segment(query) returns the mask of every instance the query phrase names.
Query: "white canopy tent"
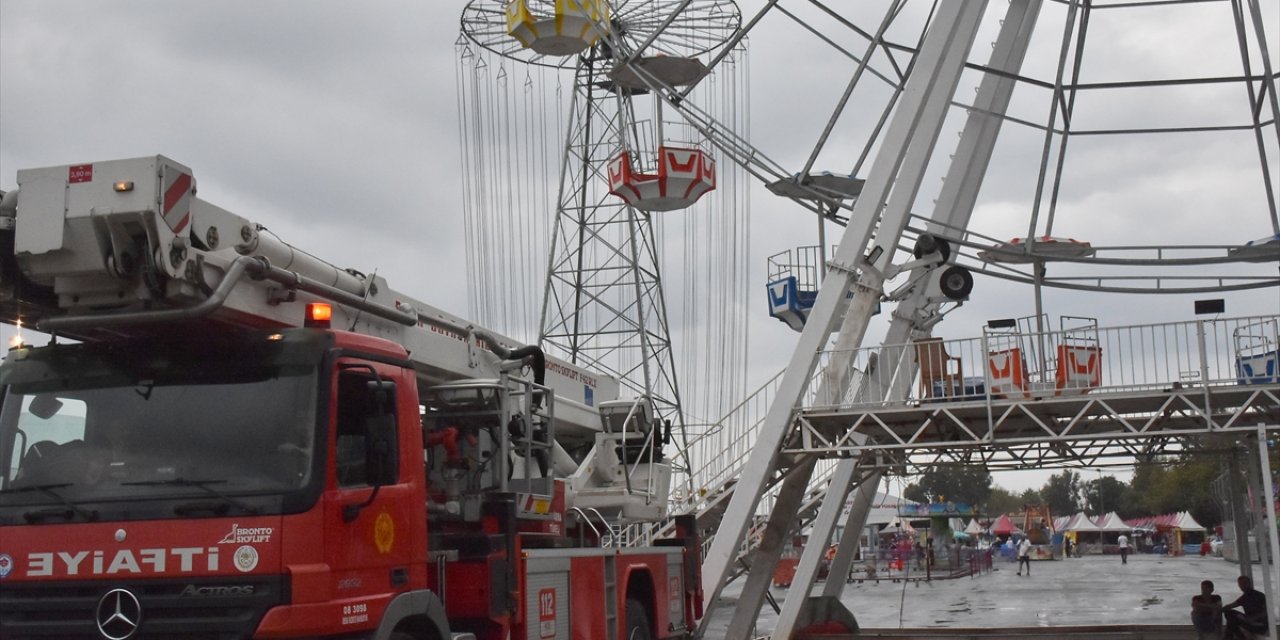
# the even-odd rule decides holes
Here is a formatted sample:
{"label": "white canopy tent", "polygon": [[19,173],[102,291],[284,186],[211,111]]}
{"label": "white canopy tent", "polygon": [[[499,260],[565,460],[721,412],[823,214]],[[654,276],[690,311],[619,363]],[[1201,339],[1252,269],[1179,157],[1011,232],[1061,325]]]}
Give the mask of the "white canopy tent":
{"label": "white canopy tent", "polygon": [[1204,531],[1207,529],[1194,519],[1189,512],[1184,511],[1178,513],[1174,526],[1185,531]]}
{"label": "white canopy tent", "polygon": [[1072,516],[1063,530],[1072,536],[1077,546],[1075,555],[1083,555],[1087,553],[1101,553],[1103,532],[1100,528],[1092,519],[1082,512]]}
{"label": "white canopy tent", "polygon": [[1131,532],[1133,527],[1127,524],[1120,518],[1116,512],[1112,511],[1099,519],[1096,525],[1099,531],[1108,532]]}
{"label": "white canopy tent", "polygon": [[974,535],[974,536],[982,534],[984,530],[975,518],[974,518],[969,521],[968,525],[964,527],[964,532],[970,535]]}
{"label": "white canopy tent", "polygon": [[1103,531],[1098,525],[1084,513],[1080,512],[1072,516],[1063,530],[1081,533],[1097,533]]}

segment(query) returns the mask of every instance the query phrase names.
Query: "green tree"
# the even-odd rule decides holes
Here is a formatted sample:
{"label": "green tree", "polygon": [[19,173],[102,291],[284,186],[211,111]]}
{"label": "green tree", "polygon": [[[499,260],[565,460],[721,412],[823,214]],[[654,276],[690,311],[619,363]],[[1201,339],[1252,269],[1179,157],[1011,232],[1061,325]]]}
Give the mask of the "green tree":
{"label": "green tree", "polygon": [[1021,510],[1024,505],[1041,504],[1045,502],[1040,492],[1036,490],[1028,488],[1021,493],[1019,497],[1019,501],[1018,510]]}
{"label": "green tree", "polygon": [[1209,452],[1192,449],[1176,457],[1168,457],[1142,462],[1136,465],[1133,479],[1130,483],[1127,498],[1122,504],[1121,516],[1157,515],[1186,510],[1205,527],[1212,527],[1223,520],[1221,506],[1211,492],[1211,483],[1225,467],[1222,457]]}
{"label": "green tree", "polygon": [[952,502],[976,505],[985,504],[991,491],[992,479],[989,471],[980,466],[968,465],[935,465],[925,469],[916,482],[909,485],[904,491],[904,497],[919,502],[932,502],[940,499]]}
{"label": "green tree", "polygon": [[1081,491],[1086,511],[1096,514],[1103,514],[1110,511],[1115,511],[1122,517],[1133,517],[1140,514],[1126,512],[1129,505],[1128,486],[1116,478],[1109,476],[1101,477],[1084,483]]}
{"label": "green tree", "polygon": [[1060,515],[1074,513],[1080,510],[1081,481],[1079,475],[1071,470],[1063,470],[1062,472],[1052,475],[1039,492],[1052,513]]}
{"label": "green tree", "polygon": [[1132,516],[1155,515],[1162,513],[1159,506],[1165,502],[1164,495],[1170,484],[1166,468],[1169,463],[1168,459],[1154,459],[1137,463],[1129,487],[1128,500],[1121,512],[1121,516]]}
{"label": "green tree", "polygon": [[1021,511],[1025,502],[1022,498],[999,486],[994,486],[991,490],[983,509],[985,513],[993,518],[1001,514]]}

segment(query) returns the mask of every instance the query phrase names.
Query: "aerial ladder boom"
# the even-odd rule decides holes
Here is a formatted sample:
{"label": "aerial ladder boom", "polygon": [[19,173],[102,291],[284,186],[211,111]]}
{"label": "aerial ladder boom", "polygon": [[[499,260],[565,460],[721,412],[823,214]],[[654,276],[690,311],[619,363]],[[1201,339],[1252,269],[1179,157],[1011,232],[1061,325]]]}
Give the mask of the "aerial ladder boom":
{"label": "aerial ladder boom", "polygon": [[668,466],[661,465],[649,492],[637,501],[642,508],[622,508],[631,501],[630,479],[618,475],[628,462],[616,455],[617,446],[598,453],[592,447],[611,436],[605,429],[661,435],[645,399],[620,400],[618,380],[542,354],[541,350],[488,330],[392,288],[383,277],[338,267],[283,241],[265,227],[199,198],[192,169],[163,156],[19,170],[18,187],[0,197],[0,321],[82,341],[118,340],[124,337],[188,337],[207,332],[306,326],[310,303],[328,303],[331,327],[390,340],[404,347],[423,387],[493,380],[526,367],[554,398],[554,442],[550,443],[553,469],[590,507],[643,519],[659,519],[665,511]]}
{"label": "aerial ladder boom", "polygon": [[[660,628],[681,638],[700,615],[698,544],[691,517],[678,517],[675,538],[618,551],[628,525],[665,518],[671,467],[662,454],[671,429],[657,419],[649,397],[620,399],[618,382],[477,326],[391,287],[385,278],[339,267],[285,242],[261,225],[199,198],[191,169],[162,156],[21,170],[16,188],[0,195],[0,320],[52,334],[48,345],[16,344],[0,365],[0,457],[14,462],[0,472],[0,535],[6,542],[6,587],[0,594],[0,637],[88,635],[170,637],[196,628],[225,637],[333,637],[507,640],[516,637],[626,637]],[[79,559],[99,557],[91,569]]]}

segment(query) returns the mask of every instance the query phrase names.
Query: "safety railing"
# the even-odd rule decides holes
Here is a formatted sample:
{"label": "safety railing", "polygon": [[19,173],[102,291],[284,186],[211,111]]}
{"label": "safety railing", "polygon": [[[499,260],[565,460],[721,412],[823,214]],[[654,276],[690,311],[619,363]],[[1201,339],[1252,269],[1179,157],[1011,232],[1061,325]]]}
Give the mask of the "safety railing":
{"label": "safety railing", "polygon": [[[929,339],[842,352],[822,352],[819,366],[803,400],[804,407],[872,408],[943,402],[1035,399],[1199,387],[1280,383],[1280,316],[1261,316],[1102,328],[1079,322],[1054,331],[1025,331],[1012,323],[1008,330],[992,329],[980,337],[964,339]],[[852,383],[840,391],[829,382],[833,374],[831,363],[843,361]]]}
{"label": "safety railing", "polygon": [[927,581],[975,576],[993,570],[993,550],[954,545],[936,549],[932,555],[927,548],[893,546],[881,547],[874,551],[863,548],[863,560],[850,566],[849,581],[877,580],[910,581]]}
{"label": "safety railing", "polygon": [[798,289],[803,291],[816,293],[819,287],[821,278],[820,267],[822,263],[820,256],[820,245],[809,245],[785,250],[767,257],[767,270],[768,282],[773,282],[777,280],[792,277],[796,279]]}

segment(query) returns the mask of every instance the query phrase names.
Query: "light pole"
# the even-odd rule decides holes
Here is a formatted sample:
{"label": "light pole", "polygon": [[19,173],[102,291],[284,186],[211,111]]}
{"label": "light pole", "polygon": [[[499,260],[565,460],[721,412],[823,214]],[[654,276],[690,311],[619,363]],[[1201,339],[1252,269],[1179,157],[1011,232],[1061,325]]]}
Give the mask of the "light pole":
{"label": "light pole", "polygon": [[1098,494],[1099,514],[1100,516],[1104,516],[1106,512],[1105,507],[1104,496],[1102,482],[1103,473],[1101,469],[1097,469],[1098,477],[1096,485],[1096,489]]}

